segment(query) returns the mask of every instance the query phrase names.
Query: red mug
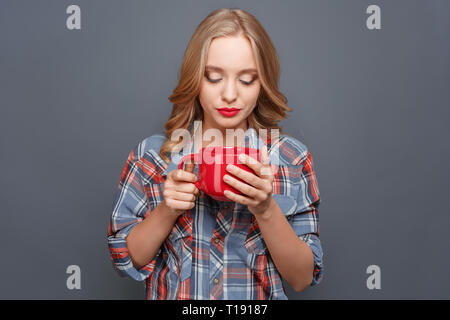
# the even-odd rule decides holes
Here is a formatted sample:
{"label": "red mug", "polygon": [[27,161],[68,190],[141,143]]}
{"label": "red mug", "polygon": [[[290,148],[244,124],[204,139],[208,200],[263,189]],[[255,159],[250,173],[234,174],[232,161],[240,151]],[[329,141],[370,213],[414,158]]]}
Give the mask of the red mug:
{"label": "red mug", "polygon": [[238,158],[239,154],[244,154],[248,155],[259,162],[261,161],[260,151],[258,149],[245,147],[228,147],[217,146],[213,147],[203,147],[199,153],[188,154],[181,159],[179,164],[178,169],[182,169],[185,161],[189,159],[198,165],[198,180],[194,183],[197,188],[210,196],[214,199],[221,201],[232,201],[224,195],[224,191],[227,190],[242,196],[241,192],[223,181],[223,176],[226,174],[232,175],[236,180],[243,181],[226,170],[227,165],[231,164],[241,168],[246,171],[253,173],[255,173],[251,168],[241,162]]}

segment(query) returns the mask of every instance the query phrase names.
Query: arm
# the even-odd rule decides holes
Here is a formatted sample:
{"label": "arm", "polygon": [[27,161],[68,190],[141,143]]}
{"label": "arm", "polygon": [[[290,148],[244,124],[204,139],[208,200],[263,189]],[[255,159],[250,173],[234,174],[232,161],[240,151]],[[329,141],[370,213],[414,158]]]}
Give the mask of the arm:
{"label": "arm", "polygon": [[314,259],[312,252],[309,246],[297,236],[276,201],[272,198],[269,206],[266,212],[260,215],[255,215],[258,225],[271,256],[278,270],[284,279],[298,292],[302,291],[311,284],[313,279]]}
{"label": "arm", "polygon": [[273,175],[267,170],[268,174],[261,173],[269,164],[265,146],[263,149],[262,163],[253,164],[245,159],[241,160],[254,170],[257,175],[250,174],[236,167],[230,166],[227,170],[248,183],[244,183],[226,175],[223,180],[242,192],[245,196],[237,195],[230,192],[226,193],[227,197],[237,202],[247,205],[249,209],[254,215],[273,260],[279,272],[296,291],[301,291],[309,285],[314,285],[320,282],[323,273],[322,252],[318,235],[318,214],[317,207],[320,201],[317,185],[312,167],[312,160],[308,152],[302,167],[297,167],[301,171],[300,190],[297,201],[296,214],[286,215],[272,196]]}
{"label": "arm", "polygon": [[144,267],[140,266],[140,269],[135,268],[130,256],[127,243],[129,235],[133,229],[139,226],[141,222],[153,215],[145,190],[142,178],[143,174],[138,163],[140,155],[141,144],[138,144],[130,153],[123,170],[115,197],[109,224],[107,237],[111,260],[114,268],[122,277],[129,276],[136,280],[140,281],[144,280],[152,274],[155,263],[150,263]]}
{"label": "arm", "polygon": [[171,214],[164,200],[155,208],[155,210],[132,229],[126,239],[126,241],[130,257],[136,269],[140,269],[154,258],[162,244],[168,236],[179,216]]}
{"label": "arm", "polygon": [[[122,174],[115,197],[107,235],[111,260],[116,271],[122,276],[129,276],[137,280],[142,281],[151,275],[155,266],[155,259],[161,251],[160,247],[171,231],[179,215],[195,206],[195,195],[198,195],[198,191],[193,182],[196,176],[192,173],[193,165],[186,168],[192,172],[185,172],[181,170],[175,170],[169,173],[163,187],[163,192],[149,192],[145,191],[143,166],[140,162],[142,142],[130,152]],[[155,208],[151,208],[150,203],[160,203]]]}
{"label": "arm", "polygon": [[194,164],[189,164],[185,166],[187,171],[181,170],[176,170],[169,172],[163,188],[163,192],[164,198],[151,214],[149,215],[141,222],[133,228],[127,238],[127,245],[130,257],[136,269],[140,269],[154,258],[162,244],[168,236],[177,220],[179,216],[187,210],[192,209],[195,205],[195,200],[199,193],[193,182],[195,181],[196,177],[192,172],[194,168]]}

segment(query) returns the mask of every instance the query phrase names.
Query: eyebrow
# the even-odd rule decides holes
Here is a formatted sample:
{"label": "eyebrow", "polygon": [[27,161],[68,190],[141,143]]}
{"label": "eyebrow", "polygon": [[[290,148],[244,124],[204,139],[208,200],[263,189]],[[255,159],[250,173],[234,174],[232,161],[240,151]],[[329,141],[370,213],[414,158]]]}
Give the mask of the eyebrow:
{"label": "eyebrow", "polygon": [[[211,71],[223,72],[222,73],[225,71],[221,68],[216,66],[207,65],[204,70]],[[239,71],[238,74],[239,75],[246,73],[253,73],[257,74],[258,72],[256,69],[252,68],[247,68],[249,69],[244,69]]]}

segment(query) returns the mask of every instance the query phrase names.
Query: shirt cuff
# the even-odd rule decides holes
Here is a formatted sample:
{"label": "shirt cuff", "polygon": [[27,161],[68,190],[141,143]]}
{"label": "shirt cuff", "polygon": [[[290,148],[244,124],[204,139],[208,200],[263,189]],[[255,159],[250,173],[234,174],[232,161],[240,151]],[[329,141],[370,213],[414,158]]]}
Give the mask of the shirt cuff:
{"label": "shirt cuff", "polygon": [[314,265],[313,278],[312,282],[309,286],[314,286],[320,283],[323,277],[323,273],[324,269],[323,264],[323,252],[319,237],[317,235],[309,233],[311,234],[304,234],[298,237],[302,240],[311,248],[314,258]]}
{"label": "shirt cuff", "polygon": [[146,265],[139,269],[139,270],[135,268],[129,255],[128,249],[127,247],[126,238],[134,226],[135,226],[140,222],[135,222],[122,229],[114,235],[108,236],[108,244],[110,253],[110,257],[114,268],[122,278],[128,276],[138,281],[142,281],[148,278],[152,273],[154,269],[156,262],[156,258],[161,254],[161,249],[159,249],[153,260]]}

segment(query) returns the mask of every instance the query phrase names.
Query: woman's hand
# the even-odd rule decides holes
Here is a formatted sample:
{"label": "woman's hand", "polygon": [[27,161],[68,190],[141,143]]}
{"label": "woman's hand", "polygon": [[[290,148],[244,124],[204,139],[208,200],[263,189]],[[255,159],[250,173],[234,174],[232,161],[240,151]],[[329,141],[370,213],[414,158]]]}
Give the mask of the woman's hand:
{"label": "woman's hand", "polygon": [[170,171],[164,184],[163,191],[164,201],[171,214],[178,216],[182,214],[187,210],[192,209],[195,205],[196,198],[199,194],[199,190],[193,183],[198,179],[193,173],[194,164],[186,164],[186,170],[181,170],[181,169]]}
{"label": "woman's hand", "polygon": [[230,191],[226,190],[224,194],[229,199],[247,206],[250,212],[252,212],[255,216],[265,214],[272,200],[272,192],[274,177],[271,169],[266,145],[263,145],[261,152],[261,162],[244,154],[240,155],[239,160],[252,169],[256,174],[251,173],[233,165],[227,165],[227,171],[246,182],[242,182],[234,178],[230,175],[224,175],[224,181],[231,186],[243,193],[243,195],[238,195]]}

